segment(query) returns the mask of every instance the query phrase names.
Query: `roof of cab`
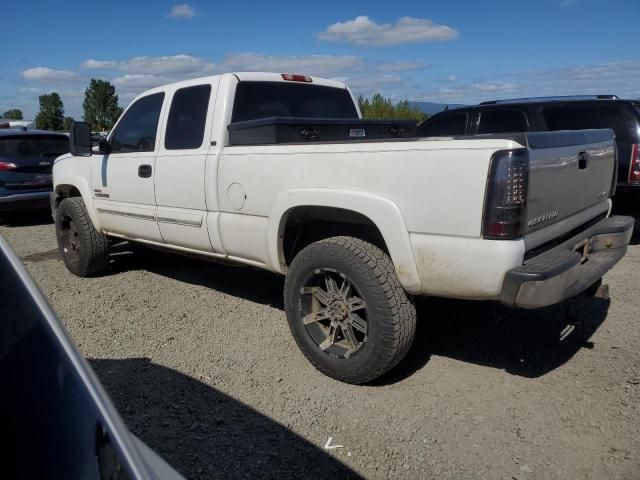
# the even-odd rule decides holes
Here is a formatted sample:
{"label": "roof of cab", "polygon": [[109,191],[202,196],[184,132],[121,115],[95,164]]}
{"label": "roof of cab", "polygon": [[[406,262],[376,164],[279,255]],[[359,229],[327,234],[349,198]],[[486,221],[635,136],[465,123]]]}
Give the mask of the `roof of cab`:
{"label": "roof of cab", "polygon": [[[291,80],[284,80],[282,77],[283,73],[263,72],[236,72],[217,75],[194,78],[166,84],[155,87],[147,90],[138,95],[134,100],[150,94],[162,92],[166,90],[196,85],[200,83],[206,83],[225,76],[234,76],[240,81],[263,81],[270,82],[299,83]],[[345,83],[319,77],[309,76],[312,80],[309,84],[345,89],[348,87]]]}

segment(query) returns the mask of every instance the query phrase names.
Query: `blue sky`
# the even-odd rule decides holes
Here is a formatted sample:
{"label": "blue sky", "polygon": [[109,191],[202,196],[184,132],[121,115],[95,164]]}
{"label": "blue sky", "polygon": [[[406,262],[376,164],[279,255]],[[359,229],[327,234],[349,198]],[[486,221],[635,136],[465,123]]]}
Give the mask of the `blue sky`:
{"label": "blue sky", "polygon": [[3,5],[3,44],[0,68],[0,111],[20,107],[29,118],[38,111],[38,95],[54,91],[60,92],[68,115],[81,118],[83,92],[91,77],[113,81],[119,93],[122,106],[146,88],[172,81],[228,71],[263,70],[309,74],[346,80],[357,93],[368,95],[379,92],[396,100],[404,98],[447,103],[473,103],[488,99],[539,95],[609,93],[640,98],[640,0],[590,0],[484,1],[472,0],[379,2],[322,0],[318,2],[246,0],[233,2],[167,1],[149,0],[100,2],[69,0],[62,2],[11,1]]}

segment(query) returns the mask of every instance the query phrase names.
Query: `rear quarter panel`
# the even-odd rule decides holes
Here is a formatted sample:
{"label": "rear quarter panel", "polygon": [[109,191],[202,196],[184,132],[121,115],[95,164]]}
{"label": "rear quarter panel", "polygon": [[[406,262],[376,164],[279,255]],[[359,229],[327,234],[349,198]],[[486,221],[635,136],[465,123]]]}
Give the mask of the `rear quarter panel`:
{"label": "rear quarter panel", "polygon": [[[279,262],[277,235],[285,202],[288,207],[302,205],[335,206],[355,211],[368,217],[376,224],[385,239],[403,286],[412,293],[425,293],[418,278],[421,269],[430,266],[416,264],[415,246],[411,240],[411,233],[426,234],[430,237],[480,239],[485,187],[491,155],[495,150],[518,147],[514,142],[494,139],[470,140],[433,139],[402,142],[383,142],[225,147],[221,153],[218,174],[221,227],[229,222],[221,222],[228,216],[245,216],[243,232],[222,232],[224,247],[233,249],[232,255],[262,261],[266,267],[276,271],[287,270]],[[250,244],[243,240],[234,241],[233,236],[251,235],[254,241],[264,242],[270,246],[267,258],[255,259],[255,251],[239,252],[237,246]]]}
{"label": "rear quarter panel", "polygon": [[[324,188],[330,196],[331,189],[359,191],[382,196],[397,205],[410,232],[473,237],[480,237],[485,186],[491,154],[496,150],[520,146],[505,140],[443,140],[399,142],[281,145],[234,147],[225,147],[219,160],[220,211],[247,215],[268,216],[276,196],[284,191],[307,188]],[[244,207],[235,209],[226,193],[233,183],[241,184],[246,196]]]}

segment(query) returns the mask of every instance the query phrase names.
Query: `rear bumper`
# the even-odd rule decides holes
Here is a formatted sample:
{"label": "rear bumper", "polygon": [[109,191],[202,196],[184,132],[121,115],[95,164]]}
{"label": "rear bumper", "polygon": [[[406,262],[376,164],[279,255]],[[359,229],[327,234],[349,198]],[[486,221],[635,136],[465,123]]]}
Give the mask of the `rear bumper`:
{"label": "rear bumper", "polygon": [[529,260],[523,265],[508,271],[504,280],[500,301],[511,306],[526,308],[538,308],[554,304],[577,295],[592,285],[617,263],[625,254],[634,229],[634,218],[624,216],[615,216],[604,219],[578,235],[558,246]]}
{"label": "rear bumper", "polygon": [[49,207],[49,191],[40,191],[36,192],[18,193],[0,196],[0,212],[5,212],[40,209]]}

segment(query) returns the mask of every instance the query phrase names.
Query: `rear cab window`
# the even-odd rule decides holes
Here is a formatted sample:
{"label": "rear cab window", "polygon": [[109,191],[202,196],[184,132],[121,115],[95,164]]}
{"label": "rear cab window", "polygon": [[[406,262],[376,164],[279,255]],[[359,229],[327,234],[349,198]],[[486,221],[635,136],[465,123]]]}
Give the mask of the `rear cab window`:
{"label": "rear cab window", "polygon": [[418,129],[418,136],[432,137],[439,136],[445,136],[464,135],[466,131],[466,127],[469,116],[467,112],[452,112],[439,114],[428,120]]}
{"label": "rear cab window", "polygon": [[478,126],[478,134],[502,133],[515,132],[525,132],[529,131],[529,127],[526,115],[523,111],[515,109],[497,109],[481,111]]}
{"label": "rear cab window", "polygon": [[610,128],[614,130],[616,137],[619,141],[629,141],[629,130],[624,116],[618,105],[612,103],[606,104],[596,104],[591,103],[580,105],[562,105],[543,107],[542,112],[547,128],[552,131],[563,130],[595,129],[606,128]]}
{"label": "rear cab window", "polygon": [[211,85],[207,84],[182,88],[176,91],[173,97],[167,123],[164,143],[166,150],[191,149],[197,149],[203,144],[206,120],[211,92]]}
{"label": "rear cab window", "polygon": [[232,122],[245,121],[270,117],[281,117],[343,119],[359,119],[352,97],[347,89],[302,83],[261,81],[242,81],[237,84],[232,116]]}

